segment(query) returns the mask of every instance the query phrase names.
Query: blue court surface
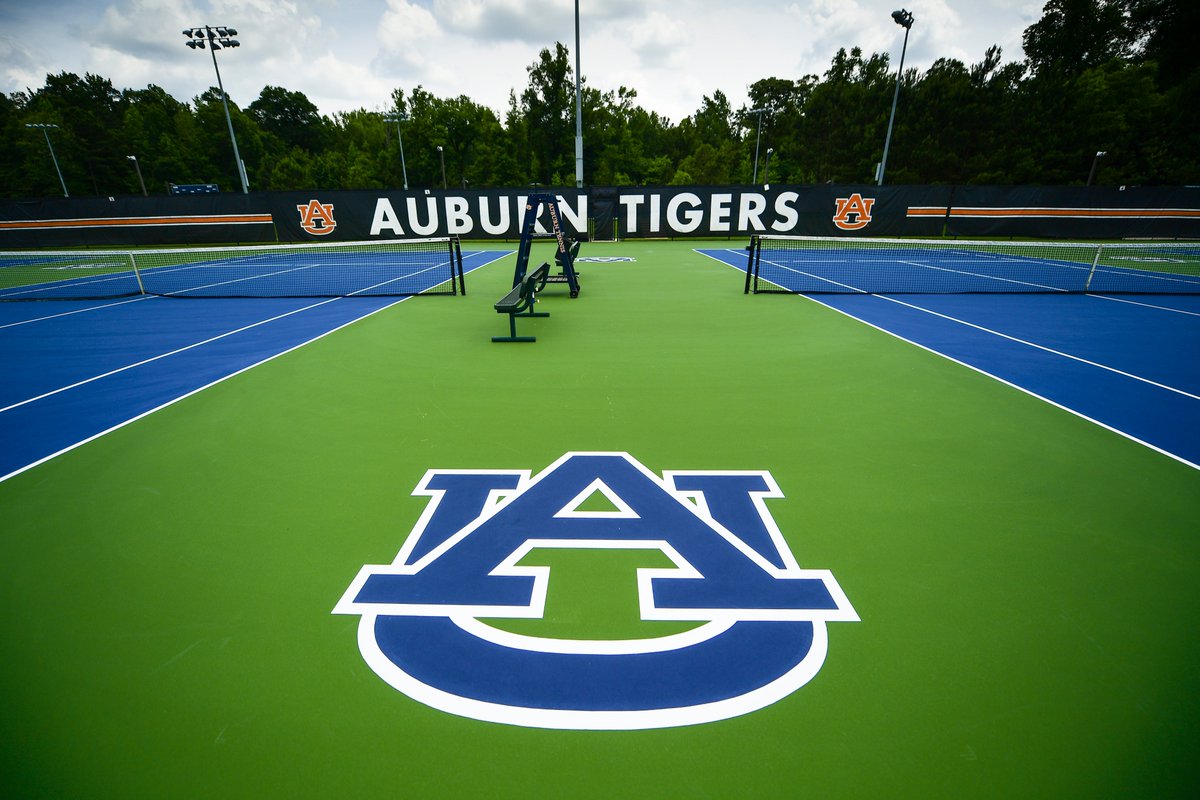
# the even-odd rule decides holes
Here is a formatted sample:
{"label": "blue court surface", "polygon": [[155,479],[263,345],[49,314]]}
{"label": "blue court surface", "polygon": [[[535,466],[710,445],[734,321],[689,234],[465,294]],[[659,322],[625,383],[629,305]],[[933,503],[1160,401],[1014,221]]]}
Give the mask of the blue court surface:
{"label": "blue court surface", "polygon": [[[923,294],[828,293],[813,289],[807,298],[916,345],[977,370],[1200,469],[1200,294],[1117,294],[1061,293]],[[700,250],[705,255],[744,271],[748,258],[744,249]],[[795,297],[758,295],[754,302],[795,302]]]}
{"label": "blue court surface", "polygon": [[[233,299],[212,298],[197,302],[151,295],[123,299],[0,303],[0,368],[5,376],[0,395],[0,481],[55,455],[209,386],[390,306],[405,298],[377,296]],[[507,255],[509,251],[464,252],[464,271],[472,271]]]}

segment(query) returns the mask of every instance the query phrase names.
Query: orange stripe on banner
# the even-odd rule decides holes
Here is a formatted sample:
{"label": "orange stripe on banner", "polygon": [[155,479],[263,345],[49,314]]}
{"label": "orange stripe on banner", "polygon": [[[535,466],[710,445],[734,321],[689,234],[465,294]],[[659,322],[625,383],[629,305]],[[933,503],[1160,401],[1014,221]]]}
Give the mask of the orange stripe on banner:
{"label": "orange stripe on banner", "polygon": [[259,224],[271,224],[274,218],[269,214],[248,215],[188,216],[72,219],[8,221],[0,221],[0,230],[60,229],[65,228],[165,226],[186,225]]}
{"label": "orange stripe on banner", "polygon": [[1131,218],[1151,219],[1164,218],[1191,218],[1200,219],[1200,209],[1136,209],[1030,208],[953,208],[948,211],[946,207],[910,207],[907,211],[906,217],[947,217],[992,218],[1025,217],[1030,218],[1077,218],[1082,219]]}

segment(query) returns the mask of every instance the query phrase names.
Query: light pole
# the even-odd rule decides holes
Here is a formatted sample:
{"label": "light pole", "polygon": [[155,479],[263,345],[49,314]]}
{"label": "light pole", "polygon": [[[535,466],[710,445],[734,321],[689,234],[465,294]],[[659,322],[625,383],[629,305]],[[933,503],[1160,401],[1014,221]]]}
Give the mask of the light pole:
{"label": "light pole", "polygon": [[140,165],[136,156],[134,155],[129,155],[125,158],[133,162],[139,181],[144,196],[148,196],[148,194],[140,168]]}
{"label": "light pole", "polygon": [[235,164],[240,180],[243,192],[248,194],[248,183],[244,165],[241,160],[233,127],[226,94],[221,80],[215,52],[223,48],[237,48],[241,43],[232,37],[237,35],[237,30],[232,28],[204,26],[182,30],[183,35],[189,38],[185,45],[193,49],[209,49],[212,56],[234,153]]}
{"label": "light pole", "polygon": [[69,197],[69,194],[48,134],[48,129],[57,129],[59,126],[55,124],[33,123],[27,123],[24,127],[31,128],[41,129],[44,135],[49,150],[64,193],[64,197]]}
{"label": "light pole", "polygon": [[448,190],[444,158],[444,149],[442,145],[437,145],[436,148],[439,155],[443,180],[443,188]]}
{"label": "light pole", "polygon": [[574,6],[576,67],[576,127],[575,148],[576,170],[576,188],[583,188],[583,146],[582,123],[582,107],[580,57],[580,37],[579,0],[575,0]]}
{"label": "light pole", "polygon": [[903,9],[892,12],[893,20],[905,29],[905,34],[900,63],[897,75],[897,79],[884,147],[883,156],[878,169],[877,185],[882,186],[884,182],[884,177],[898,99],[908,36],[914,20],[913,14]]}
{"label": "light pole", "polygon": [[395,114],[389,114],[384,117],[385,122],[396,122],[399,147],[403,178],[403,187],[406,191],[409,188],[402,140],[401,127],[401,123],[408,120],[407,115],[399,111]]}
{"label": "light pole", "polygon": [[1086,185],[1090,187],[1092,184],[1097,167],[1099,159],[1107,154],[1106,151],[1097,151],[1093,159]]}
{"label": "light pole", "polygon": [[752,184],[757,184],[757,175],[759,156],[759,150],[761,139],[761,125],[762,115],[767,112],[767,108],[756,108],[750,110],[747,114],[752,114],[758,116],[756,138],[755,155],[753,171]]}

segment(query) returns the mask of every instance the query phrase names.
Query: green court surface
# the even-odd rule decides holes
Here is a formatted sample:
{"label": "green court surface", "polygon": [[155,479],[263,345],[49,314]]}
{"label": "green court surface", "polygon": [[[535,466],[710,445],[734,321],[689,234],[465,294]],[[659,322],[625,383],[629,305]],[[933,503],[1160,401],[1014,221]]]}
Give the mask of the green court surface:
{"label": "green court surface", "polygon": [[[4,598],[0,773],[6,797],[821,798],[1195,797],[1199,791],[1200,472],[1058,408],[800,297],[743,296],[739,273],[693,252],[695,242],[587,243],[583,256],[628,256],[632,262],[581,263],[581,297],[549,285],[538,308],[553,316],[517,323],[535,344],[492,344],[508,324],[491,306],[512,284],[512,256],[468,276],[469,296],[409,300],[241,374],[0,484],[0,584]],[[411,493],[428,469],[542,470],[568,451],[626,451],[656,474],[674,470],[770,470],[785,497],[766,501],[800,567],[831,570],[861,621],[828,623],[828,655],[812,681],[759,711],[706,724],[633,731],[553,730],[477,721],[423,706],[378,678],[358,651],[358,617],[330,613],[362,566],[391,563],[427,505]],[[687,625],[639,621],[634,571],[665,564],[660,552],[541,550],[526,561],[552,567],[546,619],[507,625],[530,636],[631,638],[672,634]]]}

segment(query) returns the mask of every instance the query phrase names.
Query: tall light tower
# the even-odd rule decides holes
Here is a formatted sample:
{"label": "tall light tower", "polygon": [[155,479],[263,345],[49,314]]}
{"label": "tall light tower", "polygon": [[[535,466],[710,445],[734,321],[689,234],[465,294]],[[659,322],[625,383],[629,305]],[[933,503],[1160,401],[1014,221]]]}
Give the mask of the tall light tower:
{"label": "tall light tower", "polygon": [[877,185],[882,186],[884,182],[884,177],[900,87],[908,37],[914,18],[913,14],[903,9],[892,12],[891,16],[896,23],[905,28],[905,33],[897,79],[885,142],[882,160],[879,166],[877,180]]}
{"label": "tall light tower", "polygon": [[393,122],[396,124],[403,178],[403,187],[406,191],[409,188],[402,139],[401,124],[409,119],[405,113],[398,111],[394,114],[389,114],[384,116],[385,122]]}
{"label": "tall light tower", "polygon": [[148,194],[137,157],[134,155],[127,155],[126,158],[133,162],[142,191],[144,196],[148,196]]}
{"label": "tall light tower", "polygon": [[583,146],[582,123],[582,107],[580,57],[580,33],[579,10],[579,0],[575,0],[574,8],[575,12],[575,24],[576,82],[576,128],[575,147],[576,169],[576,188],[583,188]]}
{"label": "tall light tower", "polygon": [[1100,158],[1107,155],[1107,151],[1097,151],[1093,159],[1086,185],[1090,187],[1092,184],[1098,164]]}
{"label": "tall light tower", "polygon": [[248,183],[244,165],[240,157],[232,123],[226,94],[221,80],[215,52],[223,48],[235,48],[240,46],[240,42],[230,37],[239,35],[235,28],[203,26],[182,30],[183,35],[189,39],[185,44],[191,49],[208,49],[212,56],[234,153],[236,167],[244,193],[248,193]]}
{"label": "tall light tower", "polygon": [[756,138],[755,155],[753,171],[752,184],[757,184],[757,176],[759,157],[759,150],[761,139],[761,127],[762,115],[769,110],[765,108],[754,108],[746,113],[758,116]]}
{"label": "tall light tower", "polygon": [[35,123],[27,123],[25,127],[30,128],[41,129],[44,135],[49,150],[64,193],[64,197],[70,197],[48,134],[48,129],[57,129],[59,126],[55,124]]}

